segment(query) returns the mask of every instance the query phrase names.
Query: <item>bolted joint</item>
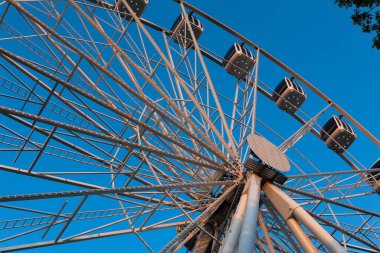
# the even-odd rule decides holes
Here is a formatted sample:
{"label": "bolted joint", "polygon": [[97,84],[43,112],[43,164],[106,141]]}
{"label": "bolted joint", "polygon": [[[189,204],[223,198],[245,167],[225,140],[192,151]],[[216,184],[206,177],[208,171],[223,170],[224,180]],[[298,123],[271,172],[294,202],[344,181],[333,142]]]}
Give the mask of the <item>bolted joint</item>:
{"label": "bolted joint", "polygon": [[262,188],[262,189],[271,202],[275,207],[285,221],[292,217],[294,212],[296,208],[300,207],[300,204],[297,203],[293,200],[286,194],[278,188],[272,184],[268,183],[265,183]]}

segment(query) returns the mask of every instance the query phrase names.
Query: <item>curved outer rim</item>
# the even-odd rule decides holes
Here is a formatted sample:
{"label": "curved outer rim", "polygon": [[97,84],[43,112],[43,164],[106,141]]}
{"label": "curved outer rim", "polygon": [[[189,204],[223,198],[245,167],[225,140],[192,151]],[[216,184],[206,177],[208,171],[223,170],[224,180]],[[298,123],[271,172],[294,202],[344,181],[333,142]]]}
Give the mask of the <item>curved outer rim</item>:
{"label": "curved outer rim", "polygon": [[[232,35],[261,53],[274,63],[296,78],[307,87],[311,89],[316,95],[326,102],[338,112],[348,119],[353,125],[362,132],[374,143],[380,148],[380,140],[378,139],[356,120],[342,108],[334,102],[326,95],[305,79],[289,67],[254,43],[245,37],[226,25],[204,12],[186,2],[178,0],[173,0],[179,4],[182,2],[185,7],[203,17],[216,25]],[[144,24],[155,30],[169,34],[173,32],[142,18],[139,20]],[[354,170],[356,171],[360,170],[357,165],[351,162],[343,153],[339,154],[335,153]],[[223,67],[223,62],[206,52],[202,50],[202,54],[210,60]],[[272,100],[271,94],[258,85],[258,91],[271,100]],[[307,122],[296,114],[289,114],[304,126]],[[310,131],[319,139],[321,139],[318,131],[313,127]],[[254,80],[246,83],[252,86],[254,85]],[[360,176],[365,179],[364,175]],[[93,0],[86,0],[91,2]]]}
{"label": "curved outer rim", "polygon": [[[362,132],[373,142],[380,148],[380,140],[377,138],[368,130],[355,119],[341,107],[337,104],[330,98],[300,75],[289,67],[259,46],[239,33],[228,26],[224,24],[210,15],[204,12],[192,5],[184,1],[178,0],[174,0],[175,2],[180,3],[182,2],[186,8],[198,14],[219,27],[226,31],[246,44],[247,44],[256,50],[260,50],[260,53],[265,56],[284,70],[293,76],[310,89],[322,99],[329,104],[358,128]],[[160,26],[142,18],[139,20],[144,24],[156,30],[167,33],[171,33],[172,32]],[[105,8],[112,9],[113,5],[106,2],[94,0],[87,0],[87,1],[95,4],[104,6]],[[205,52],[205,56],[217,63],[220,64],[218,60],[209,58],[213,56],[211,56],[206,53]]]}
{"label": "curved outer rim", "polygon": [[260,53],[262,54],[272,61],[287,72],[296,78],[306,86],[314,92],[322,99],[326,102],[330,104],[335,109],[345,117],[352,123],[361,131],[372,141],[380,148],[380,140],[378,139],[362,125],[349,114],[345,110],[335,103],[330,98],[301,76],[289,67],[273,56],[268,52],[263,49],[245,37],[216,19],[211,16],[188,3],[181,1],[175,0],[177,3],[182,2],[186,8],[198,14],[231,34],[245,43],[249,45],[256,50],[260,49]]}
{"label": "curved outer rim", "polygon": [[[338,112],[348,119],[354,126],[362,132],[374,143],[380,148],[380,140],[378,139],[356,120],[342,108],[334,102],[326,95],[296,72],[279,60],[253,42],[223,23],[192,5],[182,0],[172,0],[179,4],[183,4],[185,8],[186,8],[201,16],[227,32],[259,52],[265,56],[274,63],[293,76],[310,89],[319,97],[326,102]],[[173,34],[171,31],[143,18],[139,18],[142,23],[155,30],[169,34]],[[114,10],[113,5],[101,0],[85,0],[94,4],[103,6],[104,8]],[[354,170],[356,171],[360,170],[358,166],[353,163],[343,154],[336,154]],[[203,56],[223,67],[223,62],[203,50],[201,52]],[[258,91],[271,100],[273,100],[271,94],[258,85]],[[297,115],[295,114],[289,114],[304,126],[307,122]],[[314,127],[310,130],[319,140],[320,138],[319,132]],[[248,85],[254,85],[254,81],[247,82]],[[360,176],[365,179],[364,175]]]}
{"label": "curved outer rim", "polygon": [[[204,12],[192,5],[184,1],[178,0],[174,0],[175,2],[180,3],[182,2],[186,8],[198,14],[219,27],[226,31],[246,44],[247,44],[256,50],[260,50],[260,54],[261,53],[284,70],[293,76],[310,89],[323,100],[329,104],[358,128],[362,132],[373,142],[380,148],[380,140],[377,138],[355,119],[341,107],[337,104],[330,98],[317,88],[296,72],[279,60],[259,46],[239,33],[228,26],[224,24],[210,15]],[[140,21],[144,24],[155,30],[167,33],[172,33],[171,31],[164,28],[143,18],[140,18]],[[104,6],[106,8],[112,9],[112,5],[106,2],[99,1],[95,0],[87,0],[87,1],[95,4]],[[205,52],[201,52],[207,57],[211,60],[223,66],[219,61],[207,53]]]}

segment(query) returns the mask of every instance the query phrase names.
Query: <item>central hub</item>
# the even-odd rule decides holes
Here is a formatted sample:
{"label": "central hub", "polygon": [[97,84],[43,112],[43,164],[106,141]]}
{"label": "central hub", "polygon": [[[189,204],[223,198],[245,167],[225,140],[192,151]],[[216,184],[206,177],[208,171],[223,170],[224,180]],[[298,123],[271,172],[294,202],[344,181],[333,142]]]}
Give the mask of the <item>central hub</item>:
{"label": "central hub", "polygon": [[256,157],[260,159],[262,163],[267,165],[272,168],[282,172],[287,172],[290,170],[290,166],[287,157],[273,144],[265,138],[259,135],[253,135],[248,136],[247,141],[252,152]]}

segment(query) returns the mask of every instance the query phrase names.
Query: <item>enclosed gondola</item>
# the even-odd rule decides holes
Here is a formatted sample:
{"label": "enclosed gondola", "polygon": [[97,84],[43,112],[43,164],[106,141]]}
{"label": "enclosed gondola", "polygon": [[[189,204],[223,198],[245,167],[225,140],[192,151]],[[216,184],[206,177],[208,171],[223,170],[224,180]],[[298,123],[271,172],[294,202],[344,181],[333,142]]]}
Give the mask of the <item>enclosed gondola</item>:
{"label": "enclosed gondola", "polygon": [[272,95],[272,98],[279,108],[287,112],[292,114],[296,112],[301,106],[307,98],[306,94],[302,87],[295,82],[292,78],[285,77],[276,87]]}
{"label": "enclosed gondola", "polygon": [[243,79],[252,69],[255,63],[255,59],[251,51],[250,51],[242,45],[238,44],[239,43],[234,43],[227,52],[224,58],[224,67],[228,73],[234,76],[239,79]]}
{"label": "enclosed gondola", "polygon": [[[379,194],[380,194],[380,170],[378,171],[372,171],[367,174],[367,177],[368,181],[374,190]],[[371,167],[371,169],[380,169],[380,157]]]}
{"label": "enclosed gondola", "polygon": [[356,135],[352,127],[339,116],[334,115],[325,123],[321,130],[320,135],[321,139],[325,142],[328,148],[334,151],[339,154],[343,153],[346,150],[352,145],[356,138]]}
{"label": "enclosed gondola", "polygon": [[[140,17],[143,13],[147,6],[149,2],[149,0],[124,0],[126,1],[137,16]],[[132,17],[129,12],[122,0],[116,0],[115,3],[115,10],[119,12],[120,16],[126,19],[132,19]]]}
{"label": "enclosed gondola", "polygon": [[[182,14],[178,16],[178,17],[174,23],[171,30],[173,34],[173,41],[182,46],[187,47],[192,47],[193,43],[193,42],[190,30],[186,23],[185,15],[182,12]],[[189,14],[188,16],[191,27],[192,30],[196,39],[197,40],[198,40],[202,33],[204,29],[202,23],[196,18],[192,15]]]}

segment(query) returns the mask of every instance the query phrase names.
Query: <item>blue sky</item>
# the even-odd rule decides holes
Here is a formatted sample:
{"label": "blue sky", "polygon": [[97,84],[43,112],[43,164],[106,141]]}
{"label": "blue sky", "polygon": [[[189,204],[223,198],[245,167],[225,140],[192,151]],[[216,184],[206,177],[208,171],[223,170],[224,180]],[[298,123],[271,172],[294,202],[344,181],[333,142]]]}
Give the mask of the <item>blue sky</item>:
{"label": "blue sky", "polygon": [[[215,0],[201,1],[192,0],[192,4],[225,23],[245,36],[285,63],[329,96],[376,136],[380,136],[379,100],[380,82],[380,72],[379,68],[380,52],[371,48],[371,35],[363,34],[359,27],[354,26],[350,18],[351,11],[338,8],[332,1],[281,1]],[[97,241],[95,240],[56,247],[53,252],[102,252],[106,250],[116,252],[140,252],[140,246],[128,242],[129,236],[120,236]],[[163,10],[159,0],[152,0],[143,17],[160,23],[168,29],[181,9],[174,4],[168,5],[167,9]],[[213,41],[216,50],[223,52],[229,45],[230,38],[224,39],[224,34],[219,30],[210,29],[205,25],[205,32],[209,36],[202,36],[200,42],[211,45]],[[372,146],[367,150],[362,146],[352,147],[357,151],[362,150],[361,156],[368,152],[370,156],[365,162],[365,166],[369,166],[374,157],[379,157],[378,150]],[[168,235],[157,233],[148,233],[143,236],[149,241],[155,241],[168,240]],[[51,252],[54,248],[42,248],[27,252]],[[270,70],[265,70],[264,74],[270,76]],[[260,112],[263,117],[266,110],[262,108]],[[222,81],[221,77],[214,77],[216,81]],[[165,12],[171,13],[166,16]]]}

